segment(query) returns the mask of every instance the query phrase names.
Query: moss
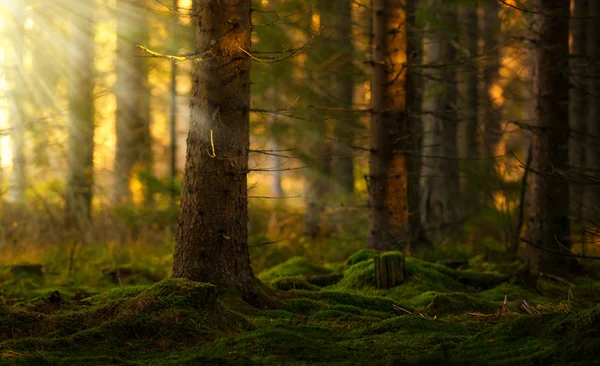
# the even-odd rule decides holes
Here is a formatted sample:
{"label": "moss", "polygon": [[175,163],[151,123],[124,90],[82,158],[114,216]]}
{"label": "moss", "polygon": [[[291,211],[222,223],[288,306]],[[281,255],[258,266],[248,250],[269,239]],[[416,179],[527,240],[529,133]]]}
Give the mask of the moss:
{"label": "moss", "polygon": [[360,262],[377,257],[379,254],[379,252],[372,250],[367,249],[363,249],[359,251],[350,256],[346,262],[347,266],[352,266]]}
{"label": "moss", "polygon": [[501,311],[502,304],[478,298],[462,293],[446,293],[426,292],[412,299],[411,304],[422,309],[426,313],[431,316],[437,316],[451,314],[461,314],[467,312],[474,312],[487,314]]}
{"label": "moss", "polygon": [[269,283],[276,289],[285,291],[292,290],[313,290],[311,291],[319,290],[319,287],[316,286],[309,283],[305,280],[299,277],[279,277]]}
{"label": "moss", "polygon": [[276,266],[259,274],[258,278],[263,281],[269,281],[279,277],[305,276],[309,275],[326,274],[331,273],[331,270],[324,268],[313,263],[305,257],[293,257],[287,261]]}
{"label": "moss", "polygon": [[357,262],[357,263],[349,266],[344,272],[344,278],[334,287],[340,289],[353,290],[362,289],[366,287],[372,287],[376,286],[374,261],[372,258],[368,258]]}
{"label": "moss", "polygon": [[[373,259],[368,257],[344,267],[344,279],[336,285],[323,289],[310,286],[303,277],[274,277],[271,288],[264,291],[274,298],[269,306],[251,306],[233,292],[221,291],[217,293],[212,285],[176,279],[166,280],[152,286],[121,286],[83,300],[74,300],[69,291],[59,288],[61,305],[52,311],[42,312],[34,306],[47,302],[52,292],[50,288],[35,288],[35,295],[24,293],[29,300],[6,299],[0,303],[0,363],[21,364],[278,364],[298,365],[427,364],[465,365],[469,363],[497,365],[569,363],[592,364],[600,347],[599,306],[580,311],[567,298],[542,296],[512,284],[502,283],[486,290],[465,280],[488,278],[490,273],[457,271],[413,258],[406,258],[409,281],[389,291],[375,289]],[[524,298],[548,314],[535,316],[521,315],[513,311],[506,316],[480,317],[464,316],[464,312],[498,313],[506,293],[513,309],[516,299]],[[576,299],[590,299],[596,282],[576,279],[577,288],[570,288]],[[395,310],[399,306],[415,314]],[[300,266],[292,263],[291,269],[296,272]],[[415,310],[431,317],[422,317]]]}

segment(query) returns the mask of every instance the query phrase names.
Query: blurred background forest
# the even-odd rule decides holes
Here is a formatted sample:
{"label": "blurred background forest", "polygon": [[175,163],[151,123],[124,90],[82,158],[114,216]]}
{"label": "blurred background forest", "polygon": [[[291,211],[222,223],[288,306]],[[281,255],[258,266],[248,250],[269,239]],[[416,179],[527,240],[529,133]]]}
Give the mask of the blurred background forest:
{"label": "blurred background forest", "polygon": [[[75,272],[88,281],[112,269],[126,267],[144,268],[156,279],[170,275],[189,119],[192,67],[195,61],[191,0],[55,0],[0,0],[0,265],[43,264],[45,272],[70,278]],[[316,262],[339,262],[366,245],[369,215],[368,204],[372,55],[372,21],[369,0],[257,0],[253,2],[251,121],[251,147],[249,163],[249,250],[256,273],[298,255]],[[517,259],[527,216],[524,202],[535,109],[534,81],[535,15],[527,1],[456,1],[450,12],[420,0],[408,15],[413,53],[396,64],[410,66],[408,76],[417,86],[410,100],[407,162],[412,254],[431,260],[496,261]],[[598,248],[595,233],[599,194],[589,182],[597,183],[598,82],[598,26],[583,16],[598,8],[598,2],[573,0],[571,7],[569,141],[570,217],[573,252],[593,255]],[[427,199],[438,200],[446,212],[438,217],[423,208]],[[440,132],[430,129],[437,117],[448,122]],[[435,44],[452,49],[436,53]]]}

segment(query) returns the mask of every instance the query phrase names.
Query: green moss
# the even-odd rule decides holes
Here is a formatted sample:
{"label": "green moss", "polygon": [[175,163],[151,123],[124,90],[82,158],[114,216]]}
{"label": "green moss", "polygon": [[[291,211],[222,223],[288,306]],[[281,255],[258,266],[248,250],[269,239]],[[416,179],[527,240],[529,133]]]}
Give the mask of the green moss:
{"label": "green moss", "polygon": [[312,263],[309,259],[302,257],[293,257],[287,261],[276,266],[259,274],[258,278],[263,281],[269,281],[279,277],[305,276],[310,275],[327,274],[332,272],[330,270]]}
{"label": "green moss", "polygon": [[285,291],[292,290],[310,290],[314,291],[319,290],[319,287],[313,285],[309,283],[303,279],[299,277],[279,277],[269,283],[276,289]]}
{"label": "green moss", "polygon": [[346,263],[348,266],[352,266],[358,263],[378,256],[379,252],[372,250],[366,249],[362,249],[349,257]]}
{"label": "green moss", "polygon": [[489,300],[481,299],[462,293],[448,293],[426,292],[410,300],[412,305],[421,309],[430,316],[436,316],[452,314],[461,314],[467,312],[473,312],[489,314],[490,313],[496,313],[500,311],[502,306],[500,303],[493,302]]}
{"label": "green moss", "polygon": [[[568,363],[593,364],[600,345],[600,307],[594,307],[579,311],[572,298],[584,301],[593,297],[595,281],[575,280],[576,288],[555,287],[572,293],[571,301],[561,293],[555,297],[543,296],[504,281],[484,290],[476,281],[503,279],[495,273],[476,271],[458,271],[410,257],[405,259],[410,278],[403,284],[389,291],[375,289],[373,257],[361,253],[362,258],[344,267],[344,278],[340,283],[323,289],[310,285],[300,277],[278,276],[284,272],[304,272],[296,276],[312,274],[315,268],[306,269],[302,259],[295,259],[267,275],[276,275],[266,292],[274,299],[266,306],[251,306],[234,293],[222,290],[217,293],[212,285],[177,279],[169,279],[151,286],[120,286],[91,297],[74,299],[69,290],[60,288],[59,306],[45,309],[40,305],[47,303],[53,292],[51,288],[38,287],[26,294],[28,300],[8,298],[0,303],[0,363],[45,364],[275,364],[297,365],[428,364],[465,365],[469,363],[499,365]],[[518,314],[513,303],[524,298],[546,314],[537,316]],[[498,314],[506,293],[512,311],[502,316],[466,316],[467,312]]]}

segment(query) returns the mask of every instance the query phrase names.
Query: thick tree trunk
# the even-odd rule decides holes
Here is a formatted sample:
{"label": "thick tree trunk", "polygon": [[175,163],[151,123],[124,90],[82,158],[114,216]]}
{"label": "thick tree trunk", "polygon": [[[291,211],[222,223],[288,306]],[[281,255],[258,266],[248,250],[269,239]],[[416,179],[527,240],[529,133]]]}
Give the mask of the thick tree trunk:
{"label": "thick tree trunk", "polygon": [[[327,0],[332,2],[332,15],[331,44],[335,49],[332,54],[337,53],[336,60],[331,66],[333,72],[332,89],[334,101],[337,105],[343,108],[352,108],[353,104],[354,89],[353,68],[352,62],[354,49],[352,41],[352,2],[345,0]],[[352,146],[354,133],[353,127],[355,115],[348,111],[337,113],[334,123],[334,142],[332,149],[331,176],[344,195],[351,195],[354,191],[354,163]]]}
{"label": "thick tree trunk", "polygon": [[440,19],[435,23],[428,23],[428,37],[426,48],[427,66],[424,101],[423,132],[423,152],[421,185],[422,189],[421,212],[425,233],[432,242],[439,242],[445,239],[450,230],[458,223],[459,218],[460,186],[459,188],[456,136],[457,121],[456,112],[457,90],[453,65],[456,58],[455,40],[451,29],[456,23],[457,19],[454,6],[447,1],[429,0],[429,7],[440,14]]}
{"label": "thick tree trunk", "polygon": [[[585,22],[584,18],[588,11],[588,0],[574,0],[570,25],[572,38],[571,49],[570,74],[569,115],[570,129],[569,138],[569,163],[573,169],[582,170],[585,168],[585,149],[587,138],[585,133],[587,128],[586,99],[587,92],[586,63],[586,39]],[[586,187],[571,182],[569,189],[570,209],[570,213],[576,222],[580,221],[583,217],[583,193]]]}
{"label": "thick tree trunk", "polygon": [[480,193],[475,184],[478,180],[477,171],[472,168],[476,166],[475,159],[479,156],[478,131],[478,113],[479,109],[478,70],[478,18],[476,5],[474,1],[460,6],[460,16],[462,20],[461,37],[462,51],[461,56],[464,60],[460,68],[460,115],[458,143],[458,153],[461,160],[461,169],[463,176],[460,180],[463,197],[464,208],[471,213],[478,209]]}
{"label": "thick tree trunk", "polygon": [[71,42],[69,59],[71,63],[68,79],[69,99],[68,143],[67,150],[68,169],[65,193],[67,222],[76,225],[81,229],[81,225],[91,219],[91,205],[93,192],[94,174],[93,158],[94,154],[94,36],[93,11],[86,6],[82,6],[71,15]]}
{"label": "thick tree trunk", "polygon": [[236,290],[252,299],[258,292],[251,267],[247,243],[248,228],[247,191],[247,179],[249,138],[250,60],[241,50],[250,50],[251,30],[251,0],[194,0],[197,10],[192,18],[196,28],[196,51],[204,57],[194,64],[193,93],[191,104],[191,121],[187,144],[187,152],[179,221],[172,276],[210,283]]}
{"label": "thick tree trunk", "polygon": [[[587,110],[587,123],[586,154],[586,167],[589,175],[600,177],[600,145],[598,142],[600,138],[600,25],[598,18],[600,15],[600,2],[595,0],[588,0],[588,7],[586,23],[587,47],[587,62],[589,73],[587,76],[587,93],[588,97]],[[590,185],[585,187],[585,194],[586,218],[591,219],[599,216],[600,212],[600,186],[594,186]]]}
{"label": "thick tree trunk", "polygon": [[371,97],[372,109],[370,137],[371,148],[369,158],[369,207],[370,213],[369,230],[367,240],[367,247],[379,250],[394,250],[409,251],[409,238],[406,152],[409,133],[406,109],[406,70],[403,65],[406,60],[407,30],[403,0],[373,0],[372,6],[373,18],[373,66],[371,86]]}
{"label": "thick tree trunk", "polygon": [[[117,79],[115,85],[115,92],[117,99],[116,122],[116,150],[114,168],[114,193],[116,202],[129,202],[131,198],[130,183],[132,174],[145,170],[149,172],[152,168],[152,158],[150,128],[148,78],[146,59],[137,55],[139,51],[136,45],[148,43],[148,29],[146,13],[143,2],[131,0],[119,0],[117,8],[117,33],[118,37],[117,46]],[[147,203],[150,199],[147,191],[144,198]]]}
{"label": "thick tree trunk", "polygon": [[406,70],[406,109],[408,121],[407,151],[406,155],[407,177],[407,193],[409,217],[410,237],[411,245],[425,241],[423,233],[420,212],[420,184],[419,184],[421,169],[422,109],[422,77],[421,73],[422,53],[422,30],[417,23],[416,10],[417,0],[406,0],[405,8],[406,12],[407,38],[406,53],[407,57]]}
{"label": "thick tree trunk", "polygon": [[11,40],[12,46],[9,61],[11,69],[7,76],[9,87],[11,92],[9,116],[10,120],[10,136],[12,156],[12,167],[7,196],[9,201],[15,203],[22,203],[25,197],[26,178],[25,137],[25,108],[22,106],[26,99],[26,90],[27,84],[25,80],[23,59],[24,55],[25,39],[25,31],[24,27],[25,19],[25,10],[26,2],[23,0],[15,2],[11,7],[12,15],[10,21],[12,31]]}
{"label": "thick tree trunk", "polygon": [[[528,205],[527,240],[548,249],[559,250],[561,245],[570,248],[570,228],[568,216],[569,204],[568,184],[558,175],[554,173],[557,169],[564,169],[568,162],[568,125],[569,79],[568,75],[569,51],[568,41],[569,33],[569,0],[536,0],[537,48],[535,81],[537,126],[532,131],[532,163],[529,168],[534,172],[529,186]],[[565,270],[565,258],[537,248],[530,246],[534,267],[542,271],[558,271]]]}

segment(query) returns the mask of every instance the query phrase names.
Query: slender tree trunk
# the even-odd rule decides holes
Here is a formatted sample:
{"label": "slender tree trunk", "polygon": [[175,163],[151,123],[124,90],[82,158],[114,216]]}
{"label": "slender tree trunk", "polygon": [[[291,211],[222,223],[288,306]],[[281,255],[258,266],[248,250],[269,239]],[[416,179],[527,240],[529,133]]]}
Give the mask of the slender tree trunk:
{"label": "slender tree trunk", "polygon": [[[333,2],[332,7],[332,26],[331,43],[335,48],[331,54],[337,53],[336,60],[332,65],[333,77],[332,83],[334,100],[341,108],[349,108],[353,107],[354,86],[352,61],[354,52],[352,30],[352,2],[344,0],[328,0]],[[351,195],[354,191],[354,162],[352,149],[354,116],[351,112],[342,112],[337,114],[334,124],[334,138],[335,142],[332,146],[332,155],[334,159],[331,163],[331,175],[344,195]]]}
{"label": "slender tree trunk", "polygon": [[[600,16],[600,2],[595,0],[588,0],[588,7],[586,25],[587,61],[589,73],[587,76],[587,93],[588,97],[587,110],[587,119],[586,158],[586,167],[589,174],[600,177],[600,145],[598,142],[600,139],[600,32],[600,25],[598,17]],[[588,185],[585,189],[586,218],[592,218],[597,217],[600,213],[600,187]]]}
{"label": "slender tree trunk", "polygon": [[[170,145],[169,168],[169,177],[171,181],[171,184],[174,184],[177,174],[177,167],[176,163],[177,159],[177,105],[178,101],[177,88],[177,82],[178,66],[176,60],[172,60],[171,63],[170,88],[170,110],[169,127]],[[176,31],[178,23],[178,17],[173,18],[172,34],[176,34]],[[174,188],[171,192],[171,204],[175,205],[176,203],[175,191]],[[173,0],[173,8],[178,11],[179,5],[179,0]]]}
{"label": "slender tree trunk", "polygon": [[[501,110],[497,105],[492,94],[492,88],[499,78],[500,52],[498,39],[500,32],[499,10],[500,4],[498,1],[482,1],[483,9],[483,17],[480,18],[479,26],[483,43],[483,66],[480,95],[481,99],[481,125],[484,131],[481,148],[481,153],[485,156],[493,157],[496,153],[498,145],[502,137],[501,118]],[[489,172],[491,176],[495,175],[495,160],[492,158],[489,165]]]}
{"label": "slender tree trunk", "polygon": [[[117,99],[116,124],[116,151],[114,169],[115,189],[115,202],[127,202],[131,200],[130,183],[132,174],[142,171],[150,172],[152,168],[152,157],[149,121],[149,99],[146,58],[137,57],[138,51],[137,45],[147,43],[148,37],[148,32],[145,2],[130,0],[119,0],[117,8],[117,33],[118,37],[117,46],[117,80],[115,86],[115,92]],[[150,201],[149,192],[146,186],[145,202]]]}
{"label": "slender tree trunk", "polygon": [[[568,125],[569,79],[568,75],[569,49],[568,43],[569,31],[569,0],[536,0],[537,47],[536,62],[536,108],[537,126],[532,131],[532,162],[530,169],[534,172],[529,186],[528,209],[527,239],[539,246],[554,250],[560,249],[559,243],[570,249],[570,230],[568,216],[569,204],[568,183],[555,174],[556,169],[564,169],[568,162]],[[542,271],[564,271],[566,261],[560,256],[530,246],[532,253],[531,258],[535,267]]]}
{"label": "slender tree trunk", "polygon": [[464,207],[471,213],[478,208],[480,193],[476,184],[477,180],[475,166],[475,158],[479,157],[478,126],[479,97],[478,82],[478,19],[476,1],[472,1],[461,6],[459,10],[462,21],[461,34],[462,53],[461,57],[465,59],[460,68],[460,100],[459,145],[459,157],[463,159],[461,169],[465,176],[460,180],[464,201]]}
{"label": "slender tree trunk", "polygon": [[251,0],[194,0],[197,10],[192,18],[196,26],[196,53],[211,55],[194,64],[193,93],[191,104],[191,121],[187,144],[187,152],[173,270],[173,276],[211,283],[236,290],[251,298],[257,295],[257,288],[251,267],[247,243],[248,228],[247,173],[248,166],[250,87],[250,60],[241,50],[250,50],[251,30]]}
{"label": "slender tree trunk", "polygon": [[[326,139],[329,131],[328,116],[324,113],[311,112],[308,117],[314,124],[308,145],[310,149],[307,154],[311,168],[307,170],[304,192],[305,201],[304,222],[304,234],[314,240],[321,235],[321,228],[322,214],[325,209],[328,195],[330,191],[331,165],[331,143]],[[331,28],[332,0],[317,0],[313,9],[313,15],[318,15],[321,29],[321,34],[314,40],[306,62],[308,70],[308,79],[311,85],[310,96],[321,103],[327,97],[331,98],[330,94],[326,95],[323,89],[330,87],[322,81],[330,75],[326,62],[331,55]]]}
{"label": "slender tree trunk", "polygon": [[67,223],[74,224],[78,227],[91,219],[91,205],[93,193],[94,175],[94,92],[94,26],[92,15],[93,11],[88,6],[84,5],[74,10],[71,16],[71,39],[69,59],[71,63],[68,78],[69,110],[67,155],[68,165],[67,179],[65,191]]}
{"label": "slender tree trunk", "polygon": [[[586,53],[586,39],[585,22],[584,18],[588,11],[588,0],[573,0],[572,18],[570,24],[572,38],[571,49],[570,74],[569,115],[570,129],[569,138],[569,163],[574,169],[583,170],[585,167],[585,149],[587,122],[586,114],[587,108],[586,97],[587,93],[586,86],[587,88],[586,65],[585,59]],[[570,213],[575,221],[578,222],[583,218],[583,193],[586,187],[571,182],[569,191],[570,207]]]}
{"label": "slender tree trunk", "polygon": [[440,20],[428,23],[428,38],[426,48],[427,68],[425,86],[423,126],[423,151],[421,184],[422,190],[421,215],[426,235],[433,242],[439,242],[445,239],[451,228],[459,222],[459,212],[456,198],[460,196],[456,140],[457,117],[456,112],[457,90],[453,65],[456,59],[455,38],[451,29],[456,23],[457,19],[454,6],[447,1],[429,0],[429,7],[440,12]]}
{"label": "slender tree trunk", "polygon": [[[271,195],[274,197],[284,197],[284,192],[282,184],[282,171],[284,160],[279,149],[279,145],[275,138],[271,138],[268,143],[268,149],[273,153],[269,157],[269,162],[268,164],[269,168],[274,169],[271,175]],[[266,95],[270,107],[275,111],[278,107],[278,94],[277,85],[271,85],[268,89]],[[278,119],[276,113],[272,113],[267,117],[267,121],[268,130],[272,131],[276,130],[276,125]]]}
{"label": "slender tree trunk", "polygon": [[407,43],[406,48],[407,61],[406,65],[406,107],[408,122],[408,129],[406,162],[407,168],[407,194],[409,215],[410,239],[412,247],[416,243],[425,241],[422,228],[420,212],[420,203],[421,197],[419,184],[421,169],[421,154],[422,120],[421,116],[422,106],[422,77],[421,73],[422,53],[422,30],[417,23],[416,13],[418,0],[406,0]]}
{"label": "slender tree trunk", "polygon": [[403,65],[406,60],[407,30],[403,0],[372,0],[373,24],[373,66],[371,86],[371,97],[372,109],[370,138],[371,148],[369,158],[369,190],[370,212],[369,230],[367,240],[367,247],[379,250],[396,250],[409,251],[408,203],[407,190],[407,171],[406,160],[407,142],[409,134],[406,107],[406,70]]}
{"label": "slender tree trunk", "polygon": [[10,136],[12,156],[12,167],[8,191],[8,201],[15,203],[22,203],[25,197],[26,179],[25,136],[25,109],[23,105],[26,99],[26,85],[23,62],[25,42],[25,31],[24,27],[25,19],[25,11],[26,1],[23,0],[14,2],[11,7],[12,15],[10,22],[12,30],[11,40],[12,45],[9,59],[11,70],[8,74],[8,82],[11,89],[10,108],[9,116],[10,120]]}

